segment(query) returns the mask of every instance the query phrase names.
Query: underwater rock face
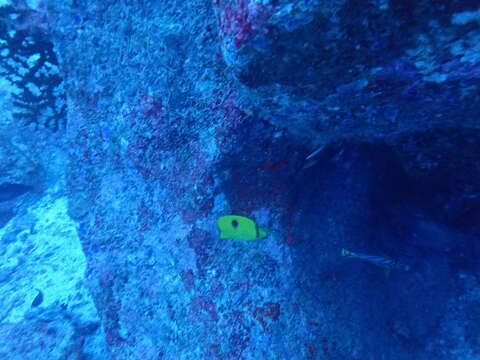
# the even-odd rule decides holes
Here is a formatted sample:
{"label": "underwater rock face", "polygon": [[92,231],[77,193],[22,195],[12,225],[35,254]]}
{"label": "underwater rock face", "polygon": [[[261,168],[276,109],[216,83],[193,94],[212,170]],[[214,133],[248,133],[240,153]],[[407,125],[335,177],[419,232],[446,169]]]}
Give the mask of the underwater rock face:
{"label": "underwater rock face", "polygon": [[[105,359],[304,359],[324,357],[343,359],[451,359],[453,353],[479,356],[471,329],[466,326],[462,341],[447,344],[450,310],[466,321],[478,298],[478,280],[469,274],[478,270],[478,206],[475,202],[478,159],[461,147],[461,139],[470,139],[468,149],[475,150],[478,128],[478,26],[473,7],[466,1],[432,7],[429,2],[375,1],[367,4],[350,1],[189,0],[174,2],[47,1],[48,29],[65,76],[67,93],[68,201],[86,257],[86,285],[94,299],[110,354],[103,353]],[[247,242],[220,238],[215,224],[218,218],[229,213],[251,218],[268,233],[268,238]],[[340,257],[341,248],[357,248],[391,256],[412,266],[413,272],[392,272],[387,279],[382,268]],[[454,199],[463,196],[469,210],[452,210],[453,214],[435,208],[430,197],[438,195],[454,209]],[[433,177],[450,172],[448,182],[428,193]],[[448,129],[443,137],[433,136],[433,129]],[[307,167],[305,157],[322,147]],[[465,293],[468,306],[455,305]],[[464,166],[454,162],[461,155]]]}
{"label": "underwater rock face", "polygon": [[[329,143],[353,139],[369,142],[381,141],[390,144],[405,160],[405,166],[412,176],[419,176],[419,182],[424,180],[425,168],[429,177],[442,177],[446,173],[455,174],[461,166],[458,176],[450,175],[452,183],[463,182],[469,189],[470,195],[479,193],[478,176],[478,159],[467,160],[470,154],[478,151],[480,66],[478,6],[469,1],[458,1],[432,6],[430,1],[374,1],[367,4],[353,1],[277,1],[233,0],[214,2],[218,21],[223,54],[232,71],[242,84],[242,105],[271,123],[284,128],[311,146],[312,151]],[[464,197],[455,189],[451,189],[452,196],[444,201],[455,202],[455,198]],[[461,158],[462,166],[455,162]]]}
{"label": "underwater rock face", "polygon": [[0,228],[4,226],[17,212],[20,206],[21,201],[40,188],[41,168],[39,163],[34,161],[19,148],[11,143],[11,139],[7,138],[6,136],[2,136],[0,148]]}
{"label": "underwater rock face", "polygon": [[240,81],[245,85],[253,107],[266,119],[318,144],[351,136],[363,137],[367,140],[378,138],[394,141],[397,135],[439,127],[461,127],[478,129],[478,87],[480,80],[480,57],[477,45],[480,34],[477,9],[470,1],[457,1],[432,7],[430,1],[411,2],[401,1],[377,1],[366,4],[352,1],[277,1],[234,0],[215,2],[224,57]]}
{"label": "underwater rock face", "polygon": [[21,184],[4,183],[0,185],[0,202],[2,202],[14,199],[18,197],[31,190],[29,186]]}
{"label": "underwater rock face", "polygon": [[93,301],[87,292],[83,279],[86,263],[76,232],[75,224],[67,215],[67,199],[55,193],[48,193],[26,210],[21,211],[0,230],[0,302],[2,306],[0,313],[0,331],[2,339],[0,343],[0,353],[4,359],[40,359],[52,357],[60,359],[75,356],[101,360],[105,358],[105,345],[99,329],[101,325]]}

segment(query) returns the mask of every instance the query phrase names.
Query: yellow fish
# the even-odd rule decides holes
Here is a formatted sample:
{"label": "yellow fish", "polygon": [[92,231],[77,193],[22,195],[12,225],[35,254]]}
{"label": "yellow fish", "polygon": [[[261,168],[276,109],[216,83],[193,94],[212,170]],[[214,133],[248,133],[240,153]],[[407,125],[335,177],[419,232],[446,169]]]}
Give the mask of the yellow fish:
{"label": "yellow fish", "polygon": [[258,225],[252,220],[246,217],[234,215],[221,216],[217,221],[217,225],[220,231],[220,238],[225,239],[229,238],[249,241],[259,239],[267,236],[266,231],[258,227]]}

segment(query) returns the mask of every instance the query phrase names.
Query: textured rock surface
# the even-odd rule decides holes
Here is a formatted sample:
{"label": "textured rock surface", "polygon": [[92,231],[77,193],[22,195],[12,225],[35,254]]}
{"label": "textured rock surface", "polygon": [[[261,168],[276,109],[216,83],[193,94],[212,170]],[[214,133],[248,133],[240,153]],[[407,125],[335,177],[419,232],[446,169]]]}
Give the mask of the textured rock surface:
{"label": "textured rock surface", "polygon": [[[1,208],[11,210],[0,227],[0,359],[70,359],[75,358],[104,359],[108,358],[101,330],[101,324],[93,301],[84,284],[84,273],[86,269],[86,261],[77,233],[77,224],[68,216],[68,201],[65,189],[65,154],[60,141],[50,133],[32,132],[24,128],[2,123],[1,127],[4,138],[1,144],[2,183],[0,187],[2,198],[0,204]],[[20,184],[28,189],[20,193]]]}
{"label": "textured rock surface", "polygon": [[41,177],[41,172],[39,164],[31,159],[28,155],[24,153],[10,141],[10,139],[4,136],[1,143],[0,150],[0,157],[2,160],[0,164],[0,226],[5,225],[18,211],[21,201],[28,198],[41,187],[40,181]]}
{"label": "textured rock surface", "polygon": [[[29,87],[28,82],[17,81],[15,74],[30,74],[30,79],[35,79],[42,89],[42,82],[49,79],[48,73],[38,65],[36,75],[30,73],[25,53],[3,52],[0,62],[1,74],[5,72],[5,61],[9,62],[11,71],[10,76],[0,78],[2,96],[0,102],[0,264],[0,358],[12,360],[29,359],[108,359],[101,324],[93,301],[84,284],[86,261],[77,232],[77,224],[68,216],[68,196],[65,185],[65,170],[67,159],[65,151],[65,134],[52,122],[48,127],[40,113],[28,119],[14,116],[23,110],[15,95],[22,94],[22,87]],[[0,38],[14,37],[14,32],[5,33],[4,9],[0,8],[2,15]],[[31,104],[32,109],[48,109],[41,96]],[[42,49],[32,38],[28,46],[29,50]],[[16,38],[29,38],[25,34]],[[2,41],[2,48],[9,47]],[[44,39],[44,43],[52,44]],[[9,29],[13,31],[12,23]],[[57,120],[64,122],[64,118]]]}
{"label": "textured rock surface", "polygon": [[[54,43],[67,88],[68,200],[70,217],[78,223],[78,233],[86,259],[86,285],[95,302],[109,354],[101,352],[105,359],[303,359],[328,357],[332,359],[474,359],[480,355],[471,313],[479,300],[477,277],[480,252],[478,243],[480,204],[478,144],[480,63],[478,9],[466,0],[435,6],[426,1],[373,1],[367,4],[352,1],[194,0],[159,2],[75,1],[48,1],[37,11],[48,17],[48,32]],[[249,243],[219,239],[214,221],[228,212],[251,217],[270,232],[267,239]],[[385,254],[409,265],[413,271],[385,273],[372,265],[339,258],[341,247]],[[28,327],[30,322],[3,327],[6,334]],[[56,352],[66,348],[57,337]],[[84,349],[81,342],[71,341],[70,345]],[[306,161],[306,157],[318,148],[323,149]],[[64,328],[66,338],[75,332]]]}

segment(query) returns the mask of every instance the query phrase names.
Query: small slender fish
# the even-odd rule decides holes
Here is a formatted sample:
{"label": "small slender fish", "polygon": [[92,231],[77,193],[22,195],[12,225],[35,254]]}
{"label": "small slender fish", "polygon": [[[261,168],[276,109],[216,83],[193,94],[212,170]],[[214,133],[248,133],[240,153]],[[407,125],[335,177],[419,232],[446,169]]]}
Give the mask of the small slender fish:
{"label": "small slender fish", "polygon": [[311,153],[305,158],[305,160],[309,160],[316,156],[319,153],[323,150],[324,146],[321,146]]}
{"label": "small slender fish", "polygon": [[343,248],[342,247],[341,254],[344,257],[353,258],[369,262],[380,267],[390,270],[394,269],[397,270],[410,271],[410,266],[402,264],[395,260],[386,257],[375,255],[352,252]]}
{"label": "small slender fish", "polygon": [[319,160],[318,158],[314,158],[324,149],[325,146],[323,145],[321,146],[311,153],[305,158],[305,162],[303,168],[303,169],[307,169],[316,165]]}

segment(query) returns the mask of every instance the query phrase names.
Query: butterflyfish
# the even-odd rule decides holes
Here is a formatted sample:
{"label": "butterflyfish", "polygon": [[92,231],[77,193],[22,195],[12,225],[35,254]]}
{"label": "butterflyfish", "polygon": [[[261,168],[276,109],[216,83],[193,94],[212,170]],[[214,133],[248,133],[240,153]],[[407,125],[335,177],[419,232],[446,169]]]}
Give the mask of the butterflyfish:
{"label": "butterflyfish", "polygon": [[235,215],[228,215],[220,217],[217,221],[217,225],[220,232],[220,239],[234,239],[250,241],[265,237],[267,236],[266,231],[258,226],[256,222],[246,217]]}

